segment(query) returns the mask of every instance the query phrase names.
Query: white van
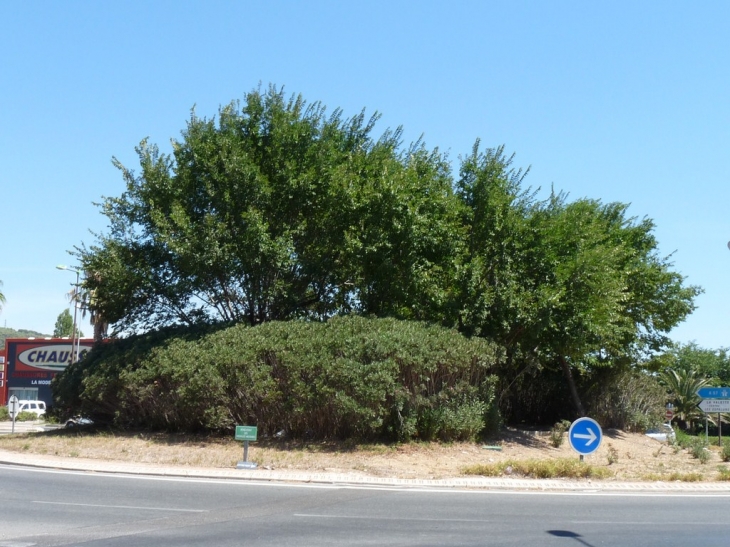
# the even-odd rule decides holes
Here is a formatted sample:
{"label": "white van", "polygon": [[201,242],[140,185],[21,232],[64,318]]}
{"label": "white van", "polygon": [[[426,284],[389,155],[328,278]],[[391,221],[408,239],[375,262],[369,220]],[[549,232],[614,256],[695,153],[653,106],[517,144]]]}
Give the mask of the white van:
{"label": "white van", "polygon": [[30,412],[34,413],[39,417],[43,416],[46,412],[46,405],[44,401],[36,400],[19,400],[18,412]]}

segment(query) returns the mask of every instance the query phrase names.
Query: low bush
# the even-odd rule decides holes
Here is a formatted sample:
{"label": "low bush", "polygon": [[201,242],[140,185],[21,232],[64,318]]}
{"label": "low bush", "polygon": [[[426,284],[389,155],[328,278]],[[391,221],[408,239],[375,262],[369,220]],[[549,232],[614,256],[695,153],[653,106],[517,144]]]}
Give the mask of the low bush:
{"label": "low bush", "polygon": [[283,430],[297,438],[363,438],[469,440],[484,432],[486,423],[496,424],[494,397],[495,378],[490,372],[497,355],[495,346],[480,338],[468,339],[455,331],[421,323],[350,316],[332,319],[324,323],[299,321],[265,323],[254,328],[241,325],[205,331],[171,331],[148,334],[102,345],[54,380],[55,405],[123,426],[185,431],[224,431],[238,424],[256,424],[262,437]]}
{"label": "low bush", "polygon": [[10,416],[8,408],[5,406],[0,406],[0,421],[5,421],[10,420]]}
{"label": "low bush", "polygon": [[675,445],[681,448],[691,448],[696,442],[697,437],[689,434],[680,428],[675,428],[675,439],[671,442]]}
{"label": "low bush", "polygon": [[703,464],[710,460],[711,454],[708,448],[708,444],[705,438],[701,437],[692,437],[690,442],[688,444],[688,448],[691,454]]}
{"label": "low bush", "polygon": [[718,475],[717,480],[722,481],[730,481],[730,469],[727,469],[729,468],[723,466],[719,466],[718,469]]}
{"label": "low bush", "polygon": [[588,394],[586,398],[589,414],[606,428],[613,428],[635,432],[643,432],[657,426],[663,422],[665,409],[666,390],[655,377],[636,370],[625,370],[617,373],[607,369],[599,378],[594,380],[593,384],[594,388]]}
{"label": "low bush", "polygon": [[722,461],[726,462],[730,461],[730,439],[723,439],[723,444],[721,450],[721,457]]}
{"label": "low bush", "polygon": [[22,411],[17,414],[15,421],[35,421],[41,419],[36,413],[27,411]]}
{"label": "low bush", "polygon": [[565,437],[565,433],[569,430],[571,426],[571,422],[567,420],[562,420],[555,423],[550,432],[549,436],[550,442],[553,447],[558,448],[562,445]]}

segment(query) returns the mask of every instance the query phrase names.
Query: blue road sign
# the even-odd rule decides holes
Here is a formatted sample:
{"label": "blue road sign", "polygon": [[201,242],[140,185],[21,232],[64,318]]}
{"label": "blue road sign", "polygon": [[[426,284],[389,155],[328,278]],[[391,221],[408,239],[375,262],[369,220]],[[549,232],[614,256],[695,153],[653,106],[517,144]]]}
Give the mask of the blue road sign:
{"label": "blue road sign", "polygon": [[602,441],[602,431],[600,425],[594,420],[587,417],[582,417],[573,422],[569,430],[568,435],[571,446],[575,451],[582,455],[586,455],[591,453],[598,449]]}
{"label": "blue road sign", "polygon": [[730,387],[703,387],[696,392],[698,396],[704,399],[730,399]]}

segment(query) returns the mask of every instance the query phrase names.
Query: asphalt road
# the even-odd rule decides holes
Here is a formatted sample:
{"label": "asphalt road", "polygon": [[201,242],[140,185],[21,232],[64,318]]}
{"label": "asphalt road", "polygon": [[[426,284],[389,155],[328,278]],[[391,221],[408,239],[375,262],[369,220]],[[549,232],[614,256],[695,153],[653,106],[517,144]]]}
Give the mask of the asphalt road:
{"label": "asphalt road", "polygon": [[494,546],[602,546],[725,547],[730,544],[730,495],[669,494],[513,493],[500,492],[267,484],[236,481],[176,479],[35,470],[0,465],[0,547],[18,547],[68,545],[101,546],[308,546]]}

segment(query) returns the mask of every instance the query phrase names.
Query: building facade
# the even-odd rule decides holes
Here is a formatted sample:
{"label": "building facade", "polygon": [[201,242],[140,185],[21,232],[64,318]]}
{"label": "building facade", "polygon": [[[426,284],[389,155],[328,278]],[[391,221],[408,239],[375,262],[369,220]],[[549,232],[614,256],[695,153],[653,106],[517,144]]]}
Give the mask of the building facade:
{"label": "building facade", "polygon": [[5,340],[4,361],[0,366],[2,377],[0,388],[0,404],[7,404],[8,398],[14,395],[23,400],[43,400],[47,406],[52,406],[53,402],[50,384],[54,376],[69,366],[74,351],[78,351],[79,357],[92,349],[94,343],[93,339],[82,339],[73,341],[69,338],[10,338]]}

